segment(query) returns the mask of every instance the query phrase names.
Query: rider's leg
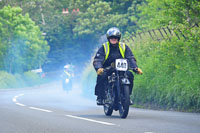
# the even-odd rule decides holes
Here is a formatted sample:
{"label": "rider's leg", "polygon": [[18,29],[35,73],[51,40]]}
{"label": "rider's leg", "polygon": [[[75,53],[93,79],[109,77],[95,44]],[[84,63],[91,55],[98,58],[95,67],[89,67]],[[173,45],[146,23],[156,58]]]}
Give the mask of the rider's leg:
{"label": "rider's leg", "polygon": [[107,82],[106,81],[106,75],[104,72],[104,74],[100,76],[98,75],[96,84],[95,89],[95,94],[97,97],[97,103],[98,105],[102,105],[103,103],[103,99],[105,96],[105,86]]}
{"label": "rider's leg", "polygon": [[132,72],[128,71],[127,72],[128,78],[130,82],[130,87],[129,85],[130,91],[130,96],[132,93],[134,82],[134,76]]}
{"label": "rider's leg", "polygon": [[[127,73],[129,81],[130,81],[129,89],[130,93],[131,96],[133,88],[134,82],[134,76],[132,72],[128,71]],[[130,98],[130,105],[134,104],[133,103],[133,102]]]}

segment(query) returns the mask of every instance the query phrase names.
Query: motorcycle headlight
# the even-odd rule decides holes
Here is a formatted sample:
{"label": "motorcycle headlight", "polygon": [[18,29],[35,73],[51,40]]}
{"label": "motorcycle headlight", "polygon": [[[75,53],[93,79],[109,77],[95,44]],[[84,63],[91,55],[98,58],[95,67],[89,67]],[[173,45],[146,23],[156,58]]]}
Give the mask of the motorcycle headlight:
{"label": "motorcycle headlight", "polygon": [[65,79],[65,82],[68,83],[69,83],[69,79]]}

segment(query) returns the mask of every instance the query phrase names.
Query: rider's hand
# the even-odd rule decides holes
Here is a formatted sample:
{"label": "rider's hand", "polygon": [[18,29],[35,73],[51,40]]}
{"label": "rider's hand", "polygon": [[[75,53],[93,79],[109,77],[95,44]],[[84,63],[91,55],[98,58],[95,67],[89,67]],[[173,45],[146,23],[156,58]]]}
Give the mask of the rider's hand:
{"label": "rider's hand", "polygon": [[102,75],[104,71],[104,69],[103,68],[99,68],[97,71],[98,76],[99,75]]}
{"label": "rider's hand", "polygon": [[143,73],[141,69],[139,68],[137,68],[137,72],[135,73],[142,75]]}

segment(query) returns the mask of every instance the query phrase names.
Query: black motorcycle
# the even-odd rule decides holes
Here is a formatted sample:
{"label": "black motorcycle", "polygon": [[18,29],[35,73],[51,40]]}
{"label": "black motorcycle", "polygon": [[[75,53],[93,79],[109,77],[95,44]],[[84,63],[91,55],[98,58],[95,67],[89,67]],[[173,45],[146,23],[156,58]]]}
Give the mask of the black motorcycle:
{"label": "black motorcycle", "polygon": [[110,66],[104,69],[107,74],[108,82],[106,89],[105,87],[105,93],[106,95],[104,101],[104,111],[106,116],[111,116],[113,112],[113,110],[117,111],[119,110],[120,117],[122,118],[126,118],[128,114],[129,110],[130,100],[130,92],[129,88],[130,82],[126,73],[128,70],[128,63],[126,59],[116,59],[115,63],[114,63]]}

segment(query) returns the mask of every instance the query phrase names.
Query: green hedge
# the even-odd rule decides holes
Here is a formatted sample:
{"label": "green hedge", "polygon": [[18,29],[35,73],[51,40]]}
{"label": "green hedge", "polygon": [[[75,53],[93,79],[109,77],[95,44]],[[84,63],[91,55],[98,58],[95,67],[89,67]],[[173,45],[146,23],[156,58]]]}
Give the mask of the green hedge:
{"label": "green hedge", "polygon": [[18,81],[21,81],[21,76],[20,78],[17,74],[16,76],[8,73],[3,71],[0,71],[0,88],[14,88],[15,86],[18,87],[19,86]]}
{"label": "green hedge", "polygon": [[195,111],[200,112],[200,65],[200,43],[199,38],[195,34],[191,34],[191,36],[185,40],[179,40],[176,38],[174,38],[170,41],[164,41],[160,42],[150,41],[137,43],[132,47],[137,59],[139,65],[142,69],[144,71],[144,75],[135,77],[135,86],[133,90],[133,95],[132,97],[135,103],[136,104],[161,107],[164,107],[168,109],[173,108],[180,110]]}
{"label": "green hedge", "polygon": [[0,89],[13,88],[20,88],[30,86],[36,85],[46,82],[46,79],[40,78],[42,77],[38,74],[30,71],[26,72],[23,74],[13,74],[15,75],[6,72],[4,71],[0,71]]}

